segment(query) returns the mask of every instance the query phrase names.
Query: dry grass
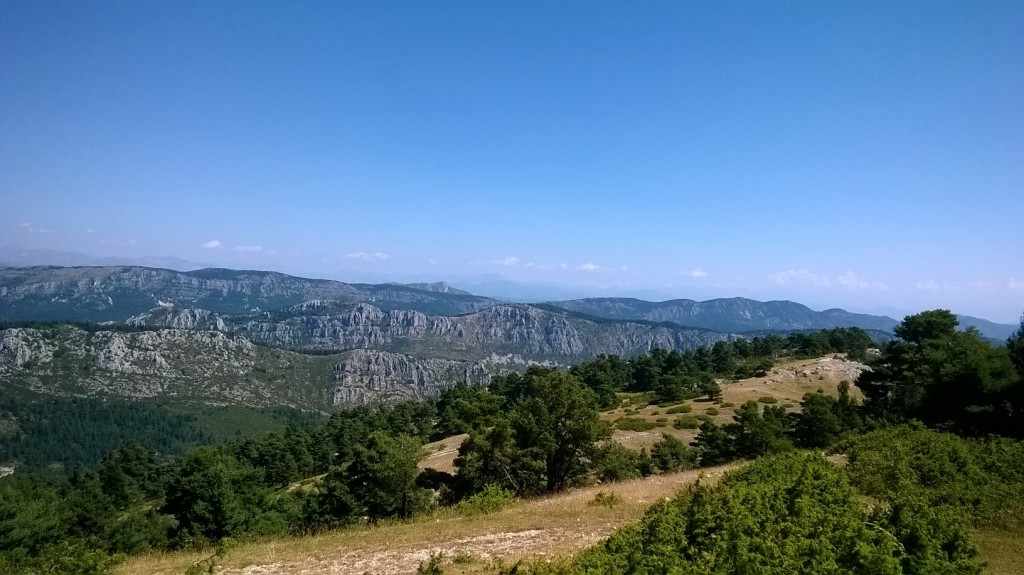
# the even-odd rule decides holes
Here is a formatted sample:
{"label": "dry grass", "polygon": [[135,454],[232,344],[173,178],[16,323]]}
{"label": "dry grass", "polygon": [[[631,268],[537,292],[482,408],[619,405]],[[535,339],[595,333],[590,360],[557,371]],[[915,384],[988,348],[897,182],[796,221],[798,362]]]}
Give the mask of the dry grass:
{"label": "dry grass", "polygon": [[[691,406],[693,415],[703,414],[711,407],[719,411],[711,418],[720,425],[731,423],[737,407],[750,400],[756,401],[763,396],[775,397],[778,405],[792,404],[797,409],[804,394],[820,389],[828,394],[837,395],[839,383],[844,380],[853,382],[864,368],[863,364],[830,356],[806,360],[796,360],[777,364],[767,376],[741,380],[734,382],[722,381],[722,403],[733,405],[728,407],[712,403],[705,398],[679,402]],[[666,415],[668,408],[654,405],[636,404],[642,394],[625,394],[629,404],[601,414],[602,419],[612,422],[622,417],[635,417],[653,422],[659,417],[668,417],[668,426],[641,432],[621,430],[614,430],[613,439],[631,449],[651,448],[666,433],[687,444],[695,440],[698,431],[671,427],[678,414]],[[859,389],[851,388],[851,394],[859,398]]]}
{"label": "dry grass", "polygon": [[[771,396],[777,398],[779,404],[790,403],[797,406],[804,394],[820,389],[826,393],[837,395],[840,381],[846,380],[852,383],[865,367],[860,363],[829,356],[816,359],[792,361],[776,365],[767,376],[747,379],[723,386],[723,401],[733,403],[738,406],[749,400],[755,401],[764,396]],[[859,397],[859,390],[855,387],[850,389],[852,395]]]}
{"label": "dry grass", "polygon": [[[656,501],[674,494],[703,476],[705,481],[715,481],[730,467],[717,467],[585,488],[545,498],[521,502],[493,514],[468,516],[446,511],[408,523],[392,523],[355,528],[309,537],[282,538],[245,544],[231,550],[223,564],[226,573],[253,575],[289,574],[318,575],[360,575],[364,573],[412,574],[431,553],[444,552],[446,559],[446,569],[455,573],[481,573],[493,570],[496,561],[513,562],[520,559],[567,557],[606,537],[617,528],[635,521]],[[123,574],[180,575],[193,563],[210,555],[199,553],[164,553],[134,557],[118,571]],[[612,506],[589,504],[599,492],[618,495],[622,502]]]}
{"label": "dry grass", "polygon": [[986,573],[994,575],[1024,575],[1024,529],[1015,532],[985,529],[978,532],[975,540],[978,545],[982,557],[987,563]]}
{"label": "dry grass", "polygon": [[458,455],[458,451],[462,443],[469,436],[466,434],[459,435],[450,437],[424,445],[424,449],[427,454],[425,458],[420,462],[419,467],[422,469],[431,468],[439,471],[451,473],[455,473],[455,466],[454,462]]}

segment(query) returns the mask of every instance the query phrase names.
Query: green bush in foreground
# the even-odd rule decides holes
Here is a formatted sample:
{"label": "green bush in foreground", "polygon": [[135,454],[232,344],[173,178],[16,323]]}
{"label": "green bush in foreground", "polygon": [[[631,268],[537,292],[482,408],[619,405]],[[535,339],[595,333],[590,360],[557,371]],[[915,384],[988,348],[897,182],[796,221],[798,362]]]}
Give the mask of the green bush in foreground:
{"label": "green bush in foreground", "polygon": [[839,447],[849,455],[847,470],[853,483],[863,494],[894,502],[902,497],[913,497],[930,506],[947,506],[975,525],[1003,527],[1024,524],[1024,443],[1007,439],[971,440],[913,425],[904,425],[880,430],[852,439]]}
{"label": "green bush in foreground", "polygon": [[461,511],[469,515],[473,515],[490,513],[498,511],[506,507],[514,502],[515,498],[514,494],[500,486],[493,484],[487,484],[483,490],[464,499],[457,504],[456,508]]}
{"label": "green bush in foreground", "polygon": [[969,574],[980,573],[980,563],[963,530],[926,509],[914,509],[905,521],[878,510],[871,516],[842,471],[818,455],[791,453],[764,458],[739,471],[727,475],[718,486],[697,486],[685,495],[652,508],[639,523],[620,530],[605,543],[581,554],[567,572],[616,575],[651,573],[695,574],[718,573],[898,574],[903,573],[930,573]]}

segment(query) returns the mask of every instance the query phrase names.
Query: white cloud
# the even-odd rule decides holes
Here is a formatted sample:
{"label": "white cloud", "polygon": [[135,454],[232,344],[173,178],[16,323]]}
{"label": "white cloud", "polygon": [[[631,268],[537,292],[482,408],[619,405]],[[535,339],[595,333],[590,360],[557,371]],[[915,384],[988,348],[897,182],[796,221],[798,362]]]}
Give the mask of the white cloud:
{"label": "white cloud", "polygon": [[563,262],[559,264],[559,267],[562,269],[566,269],[570,266],[564,262]]}
{"label": "white cloud", "polygon": [[780,285],[809,285],[817,287],[825,287],[831,285],[832,282],[826,277],[815,274],[806,269],[796,270],[791,269],[775,273],[768,276],[771,281]]}
{"label": "white cloud", "polygon": [[51,229],[43,228],[36,227],[29,223],[24,222],[19,224],[19,227],[31,233],[40,233],[45,234],[54,233],[55,230]]}
{"label": "white cloud", "polygon": [[357,259],[368,262],[385,260],[389,258],[389,255],[381,252],[375,252],[371,253],[363,252],[356,252],[345,255],[346,258]]}
{"label": "white cloud", "polygon": [[1007,279],[1006,288],[1009,291],[1020,291],[1024,292],[1024,280],[1020,280],[1013,277]]}
{"label": "white cloud", "polygon": [[935,291],[939,289],[938,284],[933,280],[923,280],[917,282],[916,287],[918,290],[927,291]]}
{"label": "white cloud", "polygon": [[430,265],[435,265],[437,264],[437,260],[433,259],[434,258],[429,258],[426,262]]}
{"label": "white cloud", "polygon": [[624,272],[628,272],[629,271],[629,267],[624,265],[625,266],[621,266],[620,270]]}
{"label": "white cloud", "polygon": [[703,270],[699,266],[690,271],[688,275],[695,278],[701,278],[705,277],[709,274]]}
{"label": "white cloud", "polygon": [[236,246],[232,248],[234,251],[247,252],[259,252],[264,250],[261,246]]}
{"label": "white cloud", "polygon": [[500,265],[509,266],[513,266],[518,265],[520,261],[516,256],[510,256],[505,258],[493,261],[493,263]]}
{"label": "white cloud", "polygon": [[836,280],[839,285],[849,289],[858,289],[856,290],[865,289],[871,287],[869,283],[862,280],[855,275],[852,271],[848,271],[843,274],[837,276]]}
{"label": "white cloud", "polygon": [[578,268],[575,269],[590,272],[600,269],[600,266],[592,263],[586,263],[576,267]]}
{"label": "white cloud", "polygon": [[208,249],[217,249],[223,247],[223,244],[218,240],[211,240],[201,244],[201,247]]}
{"label": "white cloud", "polygon": [[91,228],[88,228],[84,231],[87,233],[91,234],[95,234],[96,232],[96,230]]}

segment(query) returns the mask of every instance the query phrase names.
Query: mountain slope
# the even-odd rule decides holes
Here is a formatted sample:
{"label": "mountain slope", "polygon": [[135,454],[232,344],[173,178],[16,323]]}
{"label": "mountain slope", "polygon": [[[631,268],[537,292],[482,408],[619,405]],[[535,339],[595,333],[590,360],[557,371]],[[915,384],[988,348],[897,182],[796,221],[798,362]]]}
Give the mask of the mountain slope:
{"label": "mountain slope", "polygon": [[67,325],[39,329],[19,328],[0,330],[0,381],[5,394],[30,393],[160,400],[174,403],[229,404],[257,407],[285,405],[305,409],[325,411],[335,405],[427,397],[458,381],[485,385],[497,368],[508,362],[508,358],[490,357],[474,362],[430,358],[420,359],[378,350],[357,350],[331,355],[311,355],[257,345],[244,338],[213,331],[166,329],[147,331],[89,331]]}
{"label": "mountain slope", "polygon": [[0,321],[28,320],[32,321],[63,320],[95,322],[122,321],[158,306],[160,302],[233,314],[292,306],[308,300],[320,299],[350,302],[370,302],[386,309],[414,309],[425,313],[458,314],[480,310],[495,304],[495,300],[452,291],[426,290],[398,284],[347,284],[342,282],[301,278],[274,272],[232,270],[211,268],[187,272],[180,272],[164,269],[122,266],[118,267],[41,267],[0,269]]}
{"label": "mountain slope", "polygon": [[[315,301],[276,311],[235,316],[188,308],[161,307],[131,318],[128,325],[85,329],[69,325],[0,329],[0,384],[6,393],[25,391],[63,395],[94,395],[257,406],[280,405],[321,410],[337,405],[430,396],[458,381],[485,385],[495,373],[540,362],[567,365],[604,353],[629,356],[656,347],[689,350],[736,336],[672,325],[587,319],[574,314],[525,306],[496,306],[461,316],[429,316],[412,310],[384,310],[368,304]],[[316,354],[300,353],[282,348],[293,348]]]}
{"label": "mountain slope", "polygon": [[833,309],[817,312],[801,304],[788,301],[776,301],[762,302],[739,297],[708,300],[703,302],[681,299],[658,302],[651,302],[629,298],[592,298],[553,302],[549,304],[562,308],[604,318],[624,320],[639,319],[660,322],[666,321],[688,326],[732,332],[742,332],[758,330],[794,330],[851,327],[890,331],[899,323],[890,317],[851,313],[840,309]]}

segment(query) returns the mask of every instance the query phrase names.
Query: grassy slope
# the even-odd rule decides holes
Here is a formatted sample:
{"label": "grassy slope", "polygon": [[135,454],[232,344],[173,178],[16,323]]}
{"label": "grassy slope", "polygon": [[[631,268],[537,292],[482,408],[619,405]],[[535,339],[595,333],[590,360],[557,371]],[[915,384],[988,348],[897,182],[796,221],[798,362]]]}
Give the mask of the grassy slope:
{"label": "grassy slope", "polygon": [[[836,395],[839,383],[843,380],[852,382],[863,366],[858,363],[828,357],[816,359],[790,361],[778,364],[766,377],[744,379],[734,383],[722,382],[722,404],[714,404],[703,398],[681,402],[691,407],[690,414],[696,416],[707,414],[708,409],[717,410],[718,414],[711,417],[720,425],[732,422],[735,410],[745,402],[767,396],[775,397],[778,404],[796,411],[804,394],[820,389],[829,394]],[[660,439],[662,433],[667,433],[688,444],[696,438],[697,429],[676,429],[671,425],[680,414],[667,414],[668,407],[641,404],[621,407],[601,414],[603,419],[613,422],[622,417],[631,417],[643,419],[655,424],[655,428],[648,431],[636,431],[616,430],[612,438],[633,449],[649,448]],[[666,418],[659,426],[657,418]],[[853,387],[852,391],[855,395],[858,391]]]}

